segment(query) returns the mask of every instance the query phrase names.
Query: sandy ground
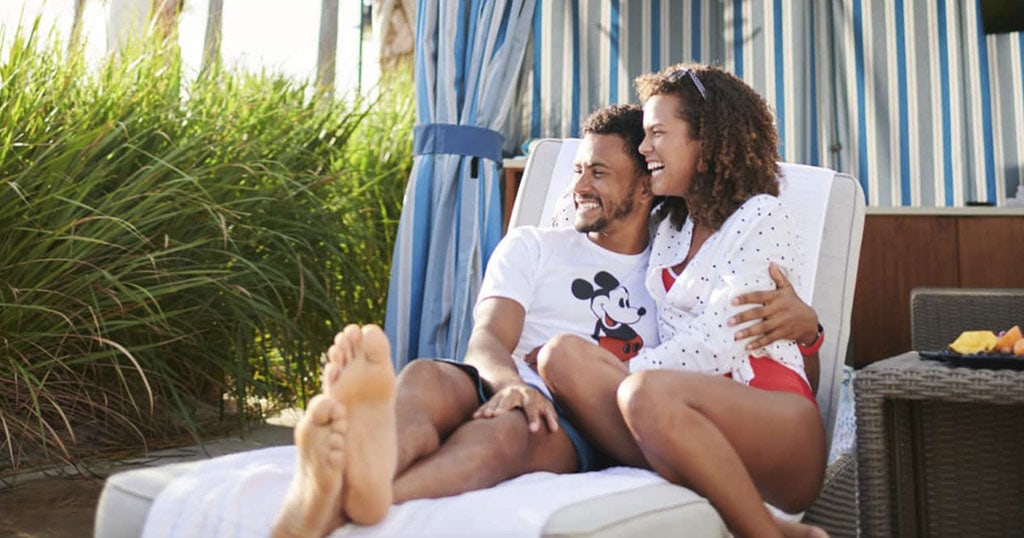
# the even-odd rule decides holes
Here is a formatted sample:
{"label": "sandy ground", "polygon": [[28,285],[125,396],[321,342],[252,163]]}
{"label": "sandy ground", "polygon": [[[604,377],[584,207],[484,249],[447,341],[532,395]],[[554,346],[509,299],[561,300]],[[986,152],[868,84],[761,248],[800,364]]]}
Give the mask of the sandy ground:
{"label": "sandy ground", "polygon": [[0,490],[0,537],[35,538],[55,538],[91,536],[97,499],[103,485],[103,478],[42,478]]}
{"label": "sandy ground", "polygon": [[93,465],[90,470],[99,477],[75,476],[44,476],[37,478],[18,480],[15,486],[5,487],[0,483],[0,538],[42,538],[85,537],[92,536],[97,502],[106,476],[115,472],[151,465],[194,460],[263,447],[290,444],[292,440],[292,428],[302,412],[297,410],[290,410],[247,432],[244,437],[232,437],[210,441],[203,447],[189,446],[155,452],[143,458],[126,460],[105,465]]}

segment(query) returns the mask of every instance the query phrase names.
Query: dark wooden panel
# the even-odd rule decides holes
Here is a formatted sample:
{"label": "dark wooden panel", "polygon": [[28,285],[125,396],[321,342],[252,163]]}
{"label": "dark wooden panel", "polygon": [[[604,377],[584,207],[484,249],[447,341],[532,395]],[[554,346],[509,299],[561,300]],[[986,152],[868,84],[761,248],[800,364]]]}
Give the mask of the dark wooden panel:
{"label": "dark wooden panel", "polygon": [[957,219],[953,217],[917,216],[868,215],[865,220],[864,234],[852,316],[851,339],[854,367],[861,367],[878,360],[897,355],[910,349],[910,326],[909,299],[911,289],[916,286],[959,286],[957,227]]}
{"label": "dark wooden panel", "polygon": [[974,217],[959,219],[960,285],[965,287],[1024,288],[1024,217]]}
{"label": "dark wooden panel", "polygon": [[501,180],[502,196],[503,222],[502,232],[507,232],[508,224],[510,220],[511,214],[524,171],[523,167],[518,167],[506,166]]}

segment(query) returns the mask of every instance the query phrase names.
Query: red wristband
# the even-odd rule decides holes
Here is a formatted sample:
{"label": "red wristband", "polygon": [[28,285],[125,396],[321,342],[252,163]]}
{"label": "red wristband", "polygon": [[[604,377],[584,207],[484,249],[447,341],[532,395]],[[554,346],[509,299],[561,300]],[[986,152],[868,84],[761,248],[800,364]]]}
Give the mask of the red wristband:
{"label": "red wristband", "polygon": [[818,327],[818,334],[816,340],[808,346],[798,342],[797,343],[801,355],[806,356],[813,355],[819,351],[824,341],[824,328],[819,324]]}

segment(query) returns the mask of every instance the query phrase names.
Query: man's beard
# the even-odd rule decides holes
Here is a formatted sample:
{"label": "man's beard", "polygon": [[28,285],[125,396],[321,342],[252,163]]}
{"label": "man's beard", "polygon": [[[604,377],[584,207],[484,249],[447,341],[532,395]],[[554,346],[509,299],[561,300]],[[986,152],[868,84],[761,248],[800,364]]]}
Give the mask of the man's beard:
{"label": "man's beard", "polygon": [[583,233],[601,232],[605,230],[611,222],[625,217],[631,214],[635,208],[636,185],[634,184],[624,199],[613,208],[610,215],[603,215],[592,222],[587,223],[575,222],[574,227],[578,232]]}

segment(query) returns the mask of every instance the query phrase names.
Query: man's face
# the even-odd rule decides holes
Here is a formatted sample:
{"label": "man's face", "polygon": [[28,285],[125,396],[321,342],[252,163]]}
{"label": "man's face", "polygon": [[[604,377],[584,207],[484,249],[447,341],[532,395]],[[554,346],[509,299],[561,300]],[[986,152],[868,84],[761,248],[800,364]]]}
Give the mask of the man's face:
{"label": "man's face", "polygon": [[[632,158],[626,152],[626,142],[618,135],[589,133],[584,135],[575,156],[573,193],[575,212],[574,228],[581,233],[606,232],[610,226],[635,214],[638,210],[638,193],[646,177],[639,174]],[[642,218],[648,218],[645,212]]]}

